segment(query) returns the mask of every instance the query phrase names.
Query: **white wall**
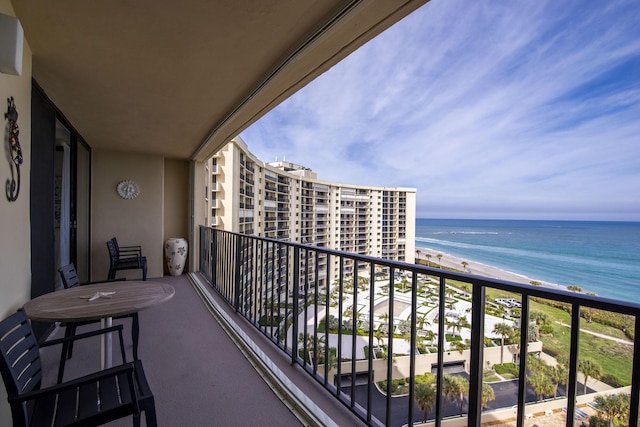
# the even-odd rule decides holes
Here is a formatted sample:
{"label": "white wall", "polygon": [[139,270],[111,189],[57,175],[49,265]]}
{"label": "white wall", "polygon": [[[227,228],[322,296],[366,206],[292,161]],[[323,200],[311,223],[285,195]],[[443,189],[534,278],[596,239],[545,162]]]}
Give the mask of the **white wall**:
{"label": "white wall", "polygon": [[[2,124],[2,155],[0,159],[0,180],[2,191],[0,195],[0,234],[2,241],[0,245],[0,318],[4,318],[20,307],[30,298],[31,284],[30,231],[29,209],[31,144],[31,52],[26,40],[23,49],[22,76],[17,76],[0,73],[0,100]],[[20,131],[19,138],[23,154],[24,162],[21,168],[21,185],[18,201],[9,202],[5,194],[5,183],[11,176],[7,122],[4,118],[4,114],[7,110],[7,98],[13,96],[19,114],[18,123]],[[0,420],[7,424],[11,417],[4,387],[0,387]],[[10,0],[0,0],[0,13],[15,16]]]}

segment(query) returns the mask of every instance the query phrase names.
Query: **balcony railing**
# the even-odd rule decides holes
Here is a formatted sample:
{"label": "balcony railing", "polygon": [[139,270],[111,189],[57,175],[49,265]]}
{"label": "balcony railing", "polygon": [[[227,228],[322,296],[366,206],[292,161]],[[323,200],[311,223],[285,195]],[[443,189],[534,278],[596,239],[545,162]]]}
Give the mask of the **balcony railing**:
{"label": "balcony railing", "polygon": [[[426,418],[438,425],[487,425],[510,419],[519,427],[535,414],[556,414],[564,417],[560,425],[573,426],[585,411],[579,407],[592,404],[597,395],[630,395],[629,425],[637,426],[640,377],[640,347],[635,333],[640,327],[640,305],[555,288],[503,281],[442,269],[391,261],[338,251],[200,227],[200,271],[226,301],[346,407],[369,425],[411,426],[423,419],[421,408],[429,407]],[[604,338],[597,332],[584,332],[595,317],[612,324],[614,318],[624,319],[625,328],[615,340],[626,342],[614,351],[614,340],[603,345],[611,364],[588,372],[588,355]],[[512,361],[512,379],[504,378],[505,373],[485,376],[498,366],[504,368]],[[567,321],[546,325],[543,319],[551,313]],[[617,352],[626,352],[626,363],[616,363]],[[424,387],[431,387],[431,398],[424,398]],[[550,372],[565,372],[551,381]]]}

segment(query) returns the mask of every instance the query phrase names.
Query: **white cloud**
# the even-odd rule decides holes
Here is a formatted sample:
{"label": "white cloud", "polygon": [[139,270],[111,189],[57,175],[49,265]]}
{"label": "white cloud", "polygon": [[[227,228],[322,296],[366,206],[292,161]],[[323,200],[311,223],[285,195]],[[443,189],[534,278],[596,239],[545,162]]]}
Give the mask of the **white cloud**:
{"label": "white cloud", "polygon": [[640,187],[640,31],[640,4],[632,0],[597,3],[580,1],[494,2],[488,1],[434,0],[366,45],[285,102],[242,134],[251,151],[264,161],[279,157],[313,168],[321,179],[367,185],[416,187],[418,191],[418,216],[587,218],[640,220],[640,198],[634,195]]}

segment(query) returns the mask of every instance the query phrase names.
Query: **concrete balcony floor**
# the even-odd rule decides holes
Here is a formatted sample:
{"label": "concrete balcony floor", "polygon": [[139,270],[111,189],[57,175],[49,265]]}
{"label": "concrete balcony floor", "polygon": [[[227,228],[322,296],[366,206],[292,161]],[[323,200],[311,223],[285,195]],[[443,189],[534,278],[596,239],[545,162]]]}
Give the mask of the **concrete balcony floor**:
{"label": "concrete balcony floor", "polygon": [[[168,302],[139,312],[140,328],[139,355],[155,397],[156,412],[159,426],[287,426],[310,425],[365,425],[290,360],[227,306],[210,287],[207,295],[202,298],[193,281],[184,275],[176,277],[169,276],[150,280],[168,283],[175,288],[175,296]],[[91,338],[75,345],[73,356],[67,363],[65,380],[100,369],[100,338]],[[45,385],[54,383],[61,348],[46,348],[41,350]],[[265,381],[264,363],[256,362],[255,356],[244,356],[254,352],[240,349],[234,342],[239,334],[246,336],[254,345],[263,360],[275,370],[276,384],[271,380]],[[130,320],[122,320],[124,329],[127,358],[131,360]],[[219,318],[226,318],[237,326],[234,340],[227,332],[226,321]],[[112,426],[130,426],[133,420],[129,418],[108,424]],[[218,305],[221,313],[203,301],[207,299]],[[62,336],[65,328],[56,328],[53,336]],[[78,328],[80,333],[95,326],[88,325]],[[114,354],[114,364],[119,364],[120,356]],[[289,388],[283,388],[281,384],[289,384]]]}

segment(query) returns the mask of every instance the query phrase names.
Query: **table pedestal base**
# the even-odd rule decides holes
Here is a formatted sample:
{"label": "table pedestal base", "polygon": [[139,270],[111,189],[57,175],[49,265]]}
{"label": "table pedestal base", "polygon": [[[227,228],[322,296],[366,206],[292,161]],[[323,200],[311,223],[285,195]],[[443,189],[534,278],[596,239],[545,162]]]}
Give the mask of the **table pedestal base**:
{"label": "table pedestal base", "polygon": [[[113,367],[112,344],[112,333],[101,334],[101,366],[103,370]],[[112,326],[113,322],[113,317],[108,317],[101,320],[101,324],[102,328],[108,328]]]}

